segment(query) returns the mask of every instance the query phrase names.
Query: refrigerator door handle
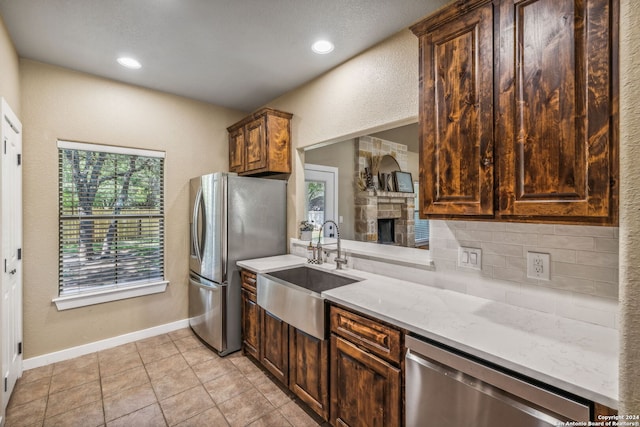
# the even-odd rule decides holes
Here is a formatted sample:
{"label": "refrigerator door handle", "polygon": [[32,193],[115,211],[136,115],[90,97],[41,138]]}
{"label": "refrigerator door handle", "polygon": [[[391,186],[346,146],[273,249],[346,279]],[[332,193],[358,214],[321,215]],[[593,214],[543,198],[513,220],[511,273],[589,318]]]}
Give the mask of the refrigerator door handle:
{"label": "refrigerator door handle", "polygon": [[[199,188],[196,196],[193,210],[192,225],[192,241],[194,253],[199,262],[202,262],[202,252],[200,247],[201,241],[198,231],[198,225],[200,209],[202,205],[202,188]],[[206,221],[202,221],[202,230],[204,235],[206,225]]]}
{"label": "refrigerator door handle", "polygon": [[227,264],[228,258],[228,179],[222,180],[222,212],[225,212],[222,216],[222,231],[221,235],[222,257],[221,261],[222,273],[221,282],[226,283],[228,279],[227,276],[227,272],[228,268]]}

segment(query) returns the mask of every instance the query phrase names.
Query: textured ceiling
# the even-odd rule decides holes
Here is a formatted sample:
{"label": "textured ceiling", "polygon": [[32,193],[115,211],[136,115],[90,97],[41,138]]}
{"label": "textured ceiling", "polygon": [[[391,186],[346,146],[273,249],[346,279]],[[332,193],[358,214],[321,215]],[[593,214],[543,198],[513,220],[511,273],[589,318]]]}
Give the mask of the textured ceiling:
{"label": "textured ceiling", "polygon": [[[415,22],[444,4],[449,0],[132,0],[0,0],[0,12],[18,52],[19,56],[216,104],[244,111],[250,111],[327,71]],[[317,55],[311,52],[310,45],[319,38],[327,38],[337,46],[329,55]],[[120,55],[132,55],[144,65],[141,70],[128,70],[118,65],[115,60]]]}

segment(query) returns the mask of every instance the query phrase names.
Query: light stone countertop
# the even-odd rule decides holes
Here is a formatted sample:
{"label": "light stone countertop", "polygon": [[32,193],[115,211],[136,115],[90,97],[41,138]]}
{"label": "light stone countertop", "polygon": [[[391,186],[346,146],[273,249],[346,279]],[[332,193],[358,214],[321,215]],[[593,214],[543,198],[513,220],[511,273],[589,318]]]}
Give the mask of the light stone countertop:
{"label": "light stone countertop", "polygon": [[[345,273],[353,277],[361,277],[362,281],[321,293],[326,299],[380,319],[397,326],[571,393],[616,409],[618,405],[618,334],[616,330],[588,323],[539,312],[435,287],[437,281],[443,277],[435,273],[424,272],[433,277],[434,287],[400,280],[353,269],[345,269]],[[305,258],[292,255],[272,257],[238,262],[239,266],[260,273],[306,264]],[[335,265],[326,263],[319,267],[331,270],[335,269]]]}
{"label": "light stone countertop", "polygon": [[257,273],[265,273],[284,268],[307,264],[306,263],[306,259],[298,256],[288,254],[286,255],[281,255],[263,258],[260,258],[243,261],[239,261],[235,264],[240,267],[245,268]]}

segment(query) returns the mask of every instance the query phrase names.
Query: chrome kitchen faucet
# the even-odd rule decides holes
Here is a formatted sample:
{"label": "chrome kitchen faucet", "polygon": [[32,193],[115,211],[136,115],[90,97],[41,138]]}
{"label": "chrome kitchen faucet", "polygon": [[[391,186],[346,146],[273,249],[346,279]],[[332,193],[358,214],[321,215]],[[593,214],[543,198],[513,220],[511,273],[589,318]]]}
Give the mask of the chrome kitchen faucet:
{"label": "chrome kitchen faucet", "polygon": [[341,257],[341,241],[339,228],[337,224],[332,220],[326,220],[320,227],[320,231],[318,239],[317,247],[316,264],[323,264],[322,255],[322,246],[321,241],[323,228],[327,223],[331,223],[335,226],[336,230],[337,240],[337,251],[335,259],[336,269],[341,270],[343,265],[347,265],[347,259]]}

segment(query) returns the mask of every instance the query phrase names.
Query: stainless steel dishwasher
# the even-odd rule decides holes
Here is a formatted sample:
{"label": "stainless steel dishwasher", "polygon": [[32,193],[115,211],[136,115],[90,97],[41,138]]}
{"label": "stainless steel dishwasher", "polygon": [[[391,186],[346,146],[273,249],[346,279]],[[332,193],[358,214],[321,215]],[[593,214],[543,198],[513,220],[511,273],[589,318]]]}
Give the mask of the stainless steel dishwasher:
{"label": "stainless steel dishwasher", "polygon": [[472,427],[555,427],[566,421],[589,421],[590,409],[588,405],[522,380],[489,366],[423,340],[406,335],[405,339],[406,353],[406,426]]}

